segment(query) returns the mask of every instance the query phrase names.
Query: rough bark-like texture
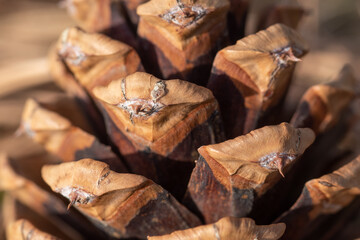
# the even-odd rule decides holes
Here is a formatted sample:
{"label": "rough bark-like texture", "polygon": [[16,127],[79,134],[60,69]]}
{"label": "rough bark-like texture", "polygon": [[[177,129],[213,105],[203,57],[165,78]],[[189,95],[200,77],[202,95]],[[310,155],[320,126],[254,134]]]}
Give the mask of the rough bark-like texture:
{"label": "rough bark-like texture", "polygon": [[109,234],[115,237],[134,237],[145,239],[147,235],[161,235],[170,233],[176,230],[184,229],[200,225],[200,221],[165,190],[151,181],[139,175],[127,174],[121,174],[111,171],[107,164],[88,159],[84,159],[77,162],[65,163],[55,166],[45,166],[42,171],[42,175],[44,179],[51,187],[54,191],[59,193],[70,200],[69,206],[73,205]]}
{"label": "rough bark-like texture", "polygon": [[121,42],[112,39],[102,34],[96,33],[87,33],[78,28],[67,28],[61,35],[56,46],[57,53],[60,59],[69,69],[74,75],[79,83],[88,90],[90,90],[97,86],[105,86],[111,81],[128,75],[137,71],[141,71],[143,70],[140,58],[133,48]]}
{"label": "rough bark-like texture", "polygon": [[137,73],[120,80],[114,81],[107,87],[94,89],[94,92],[103,109],[103,114],[106,121],[108,133],[124,158],[131,172],[150,178],[159,184],[179,198],[183,195],[195,161],[198,156],[196,149],[203,145],[219,142],[223,140],[220,120],[218,114],[217,102],[209,90],[181,80],[171,80],[163,81],[145,73]]}
{"label": "rough bark-like texture", "polygon": [[[2,207],[1,216],[5,222],[3,224],[6,229],[6,235],[9,236],[5,239],[15,239],[11,237],[14,233],[14,231],[8,228],[18,221],[26,220],[32,223],[36,228],[40,229],[45,232],[49,233],[63,240],[80,239],[84,239],[77,234],[74,235],[72,231],[60,225],[55,225],[47,218],[38,214],[29,208],[22,204],[9,193],[6,193],[2,199]],[[25,237],[20,240],[26,239],[26,235]]]}
{"label": "rough bark-like texture", "polygon": [[64,1],[65,5],[68,10],[70,16],[84,29],[88,32],[101,32],[115,39],[125,43],[137,49],[137,41],[133,32],[128,24],[124,15],[124,10],[121,5],[121,1],[101,0],[92,0],[84,1],[72,0]]}
{"label": "rough bark-like texture", "polygon": [[326,219],[325,216],[334,214],[345,208],[353,202],[356,196],[360,195],[360,156],[355,159],[346,165],[330,174],[325,175],[317,179],[310,180],[306,183],[302,193],[296,202],[289,211],[283,214],[276,222],[285,222],[287,229],[283,239],[301,239],[315,229],[319,225],[314,224],[319,224]]}
{"label": "rough bark-like texture", "polygon": [[356,82],[353,72],[350,66],[346,65],[335,80],[330,82],[313,86],[309,89],[307,91],[302,98],[294,115],[292,118],[291,123],[296,127],[309,127],[317,134],[325,132],[336,125],[343,113],[355,96]]}
{"label": "rough bark-like texture", "polygon": [[226,18],[229,5],[228,0],[220,1],[199,0],[193,1],[186,0],[179,2],[175,0],[153,0],[138,7],[137,12],[140,16],[140,21],[138,29],[138,34],[142,39],[144,63],[147,70],[156,76],[166,79],[173,78],[177,78],[205,86],[209,75],[213,58],[220,45],[225,41]]}
{"label": "rough bark-like texture", "polygon": [[49,110],[38,104],[35,100],[29,99],[26,103],[23,111],[22,122],[18,132],[20,131],[24,133],[35,141],[43,145],[46,150],[58,157],[65,162],[76,161],[85,158],[90,158],[104,162],[110,165],[113,170],[119,172],[127,172],[127,169],[122,161],[111,151],[110,147],[103,144],[94,136],[71,124],[72,123],[55,112]]}
{"label": "rough bark-like texture", "polygon": [[99,136],[103,140],[107,137],[103,134],[105,131],[105,127],[100,113],[90,96],[86,89],[81,85],[67,66],[61,59],[58,55],[58,50],[54,45],[49,52],[50,71],[54,79],[56,84],[77,101],[77,102],[84,114],[92,125],[97,136]]}
{"label": "rough bark-like texture", "polygon": [[222,240],[247,239],[270,240],[275,240],[281,237],[285,230],[285,224],[280,223],[266,226],[259,226],[255,225],[255,221],[249,218],[241,218],[227,217],[221,219],[213,224],[205,225],[190,229],[179,231],[174,232],[168,235],[160,236],[148,237],[149,240],[184,240],[188,239],[197,240]]}
{"label": "rough bark-like texture", "polygon": [[98,86],[105,86],[113,80],[124,77],[137,71],[144,71],[139,57],[133,48],[125,44],[98,33],[87,33],[78,28],[67,28],[61,35],[57,43],[52,49],[50,53],[50,70],[58,85],[67,92],[79,99],[79,101],[89,117],[93,121],[93,125],[97,127],[97,134],[103,141],[105,130],[103,120],[100,113],[92,99],[92,89]]}
{"label": "rough bark-like texture", "polygon": [[211,75],[208,86],[213,92],[219,103],[224,122],[226,134],[228,138],[233,138],[248,132],[256,128],[259,118],[264,112],[277,106],[284,96],[290,83],[295,64],[307,51],[307,46],[298,34],[293,30],[281,24],[276,24],[263,31],[261,31],[256,34],[248,36],[238,41],[236,45],[230,46],[218,52],[214,61]]}
{"label": "rough bark-like texture", "polygon": [[[300,157],[308,146],[313,142],[315,137],[311,129],[295,129],[290,125],[285,123],[280,125],[258,129],[246,135],[215,145],[204,146],[199,149],[200,157],[192,174],[188,187],[188,191],[185,202],[189,207],[203,216],[206,223],[212,223],[223,217],[228,216],[243,217],[249,215],[253,210],[254,204],[272,188],[289,169],[292,164]],[[263,217],[272,213],[270,209],[264,209]],[[263,206],[258,206],[258,210]]]}
{"label": "rough bark-like texture", "polygon": [[52,235],[42,231],[38,229],[28,221],[24,219],[20,219],[15,222],[9,226],[8,225],[7,232],[7,239],[16,240],[32,239],[41,240],[60,240],[60,238],[58,238]]}
{"label": "rough bark-like texture", "polygon": [[[0,189],[6,192],[36,213],[49,221],[54,225],[65,230],[65,234],[71,239],[84,239],[80,236],[85,236],[90,239],[97,239],[103,235],[98,230],[91,227],[93,226],[87,221],[72,211],[67,211],[63,202],[54,195],[40,187],[39,185],[30,179],[24,177],[20,174],[23,172],[29,171],[29,169],[25,169],[25,165],[21,165],[14,161],[8,159],[5,155],[1,155],[0,160]],[[34,163],[31,170],[33,171],[40,170],[35,168],[35,166],[38,164]],[[28,177],[31,174],[27,173]]]}
{"label": "rough bark-like texture", "polygon": [[311,87],[304,96],[299,105],[296,112],[293,117],[291,123],[297,127],[309,127],[314,130],[317,135],[315,142],[312,145],[303,155],[302,161],[296,162],[294,166],[286,180],[291,183],[285,187],[286,197],[286,202],[280,203],[282,212],[288,210],[296,200],[300,194],[305,183],[311,179],[318,177],[334,170],[347,163],[355,157],[358,153],[357,127],[352,123],[357,122],[356,113],[349,108],[355,102],[351,101],[355,87],[348,68],[346,66],[340,75],[341,77],[335,81]]}

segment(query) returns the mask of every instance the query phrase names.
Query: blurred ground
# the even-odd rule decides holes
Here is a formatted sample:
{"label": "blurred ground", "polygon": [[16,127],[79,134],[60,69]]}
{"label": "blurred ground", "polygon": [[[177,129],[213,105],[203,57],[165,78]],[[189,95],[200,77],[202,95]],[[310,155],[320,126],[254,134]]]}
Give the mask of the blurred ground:
{"label": "blurred ground", "polygon": [[2,96],[33,84],[42,83],[50,81],[46,59],[48,49],[52,42],[56,40],[60,32],[67,27],[74,25],[71,19],[67,16],[66,11],[59,8],[56,1],[22,0],[10,1],[0,0],[0,78],[0,96]]}
{"label": "blurred ground", "polygon": [[345,1],[331,0],[307,0],[300,2],[308,12],[301,23],[299,27],[300,32],[310,44],[311,51],[301,64],[299,64],[299,71],[301,76],[305,76],[314,81],[322,81],[326,80],[325,78],[337,73],[338,69],[346,62],[351,63],[355,69],[358,77],[360,73],[360,69],[356,68],[360,63],[360,45],[358,44],[360,40],[360,12],[359,8],[360,0],[349,0]]}

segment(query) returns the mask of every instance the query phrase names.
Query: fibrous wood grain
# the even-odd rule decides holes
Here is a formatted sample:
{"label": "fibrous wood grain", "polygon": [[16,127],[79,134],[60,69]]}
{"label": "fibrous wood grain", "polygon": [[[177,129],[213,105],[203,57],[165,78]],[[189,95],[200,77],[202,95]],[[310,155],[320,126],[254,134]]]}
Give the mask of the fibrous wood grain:
{"label": "fibrous wood grain", "polygon": [[101,32],[107,34],[113,38],[126,43],[136,48],[137,46],[137,41],[131,29],[126,20],[121,3],[121,1],[101,0],[91,0],[85,1],[71,0],[63,1],[63,6],[67,8],[69,15],[84,29],[88,32]]}
{"label": "fibrous wood grain", "polygon": [[307,51],[307,45],[297,32],[283,25],[277,24],[255,34],[250,35],[238,41],[235,45],[227,47],[218,52],[214,61],[211,75],[208,86],[213,92],[219,103],[225,127],[225,130],[228,138],[233,138],[248,132],[256,128],[260,117],[267,111],[279,105],[285,94],[290,83],[295,64]]}
{"label": "fibrous wood grain", "polygon": [[327,215],[330,216],[345,208],[353,202],[360,193],[360,182],[359,178],[360,174],[360,156],[349,163],[332,173],[323,176],[319,178],[308,181],[305,185],[301,194],[296,202],[289,211],[283,214],[276,222],[284,222],[287,226],[287,230],[283,239],[300,239],[307,234],[310,234],[309,231],[316,229],[315,223],[319,224],[318,220]]}
{"label": "fibrous wood grain", "polygon": [[32,99],[28,99],[24,107],[21,125],[17,132],[18,133],[22,132],[43,146],[49,152],[60,158],[64,162],[76,161],[85,158],[91,158],[97,160],[102,161],[111,165],[113,170],[120,172],[127,172],[127,168],[119,158],[111,151],[110,147],[103,144],[94,136],[73,125],[69,120],[54,112],[47,109],[34,100]]}
{"label": "fibrous wood grain", "polygon": [[178,78],[204,86],[206,84],[214,55],[214,51],[217,51],[217,44],[224,40],[224,36],[226,25],[226,18],[229,5],[228,0],[221,1],[201,0],[192,1],[188,0],[177,1],[175,0],[152,0],[137,7],[137,12],[140,16],[140,20],[138,28],[138,35],[143,39],[142,44],[143,48],[142,55],[145,59],[144,64],[148,71],[156,76],[166,79],[173,78]]}
{"label": "fibrous wood grain", "polygon": [[335,80],[327,83],[315,85],[308,89],[300,101],[296,111],[291,120],[291,123],[296,127],[308,127],[314,130],[318,134],[323,133],[335,126],[343,114],[344,110],[349,106],[350,102],[354,99],[356,92],[355,93],[356,85],[356,80],[350,65],[345,65]]}
{"label": "fibrous wood grain", "polygon": [[186,187],[187,182],[197,157],[197,148],[205,144],[215,143],[222,140],[221,124],[218,113],[218,105],[210,90],[185,81],[177,80],[161,80],[147,73],[136,73],[121,79],[115,80],[107,86],[94,89],[94,93],[102,107],[108,133],[124,158],[131,172],[143,175],[153,180],[163,186],[177,197],[181,197]]}
{"label": "fibrous wood grain", "polygon": [[[203,217],[206,223],[212,223],[223,217],[227,216],[244,217],[251,213],[255,203],[279,182],[281,175],[286,177],[286,173],[294,163],[314,141],[315,136],[312,130],[307,128],[297,129],[288,124],[284,123],[276,126],[269,126],[259,129],[253,131],[248,134],[219,144],[204,146],[199,149],[200,157],[192,174],[189,182],[186,202],[190,208],[200,213]],[[263,217],[272,212],[268,209],[263,209]],[[257,211],[262,207],[259,205]]]}
{"label": "fibrous wood grain", "polygon": [[61,239],[54,236],[42,231],[38,229],[34,226],[28,221],[24,219],[20,219],[9,226],[8,225],[7,232],[7,239],[16,240],[32,239],[37,240],[59,240]]}
{"label": "fibrous wood grain", "polygon": [[147,238],[151,240],[216,240],[220,239],[225,240],[244,239],[275,240],[280,238],[283,234],[285,230],[285,224],[281,223],[263,226],[259,226],[255,224],[255,221],[249,218],[244,218],[224,217],[215,223],[201,226],[194,228],[184,230],[180,231],[176,231],[168,235],[152,237]]}
{"label": "fibrous wood grain", "polygon": [[70,202],[69,206],[73,205],[83,213],[98,226],[106,231],[110,235],[118,238],[135,237],[142,239],[149,235],[160,235],[169,233],[173,231],[193,227],[200,225],[200,220],[179,203],[163,188],[142,176],[131,174],[122,174],[111,171],[107,164],[89,159],[84,159],[76,162],[63,163],[59,165],[47,166],[43,167],[42,171],[42,175],[45,181],[49,184],[53,191],[57,192],[68,198]]}

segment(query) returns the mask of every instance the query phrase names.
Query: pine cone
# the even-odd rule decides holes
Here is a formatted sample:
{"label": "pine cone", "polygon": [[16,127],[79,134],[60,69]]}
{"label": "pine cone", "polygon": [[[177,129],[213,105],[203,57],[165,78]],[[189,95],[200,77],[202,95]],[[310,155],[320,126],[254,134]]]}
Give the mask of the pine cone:
{"label": "pine cone", "polygon": [[305,11],[297,4],[268,4],[258,5],[246,0],[233,1],[215,0],[132,0],[126,1],[92,0],[82,1],[68,0],[64,3],[80,27],[72,27],[63,31],[49,52],[49,62],[53,77],[62,92],[53,93],[44,100],[33,96],[26,101],[16,139],[12,142],[25,155],[8,158],[4,152],[0,157],[0,189],[5,192],[3,200],[3,218],[7,239],[147,239],[335,239],[341,237],[343,227],[349,222],[360,205],[360,184],[359,127],[360,119],[357,83],[350,65],[346,65],[332,81],[311,86],[296,103],[287,90],[292,87],[292,77],[297,64],[308,51],[308,44],[295,29]]}

